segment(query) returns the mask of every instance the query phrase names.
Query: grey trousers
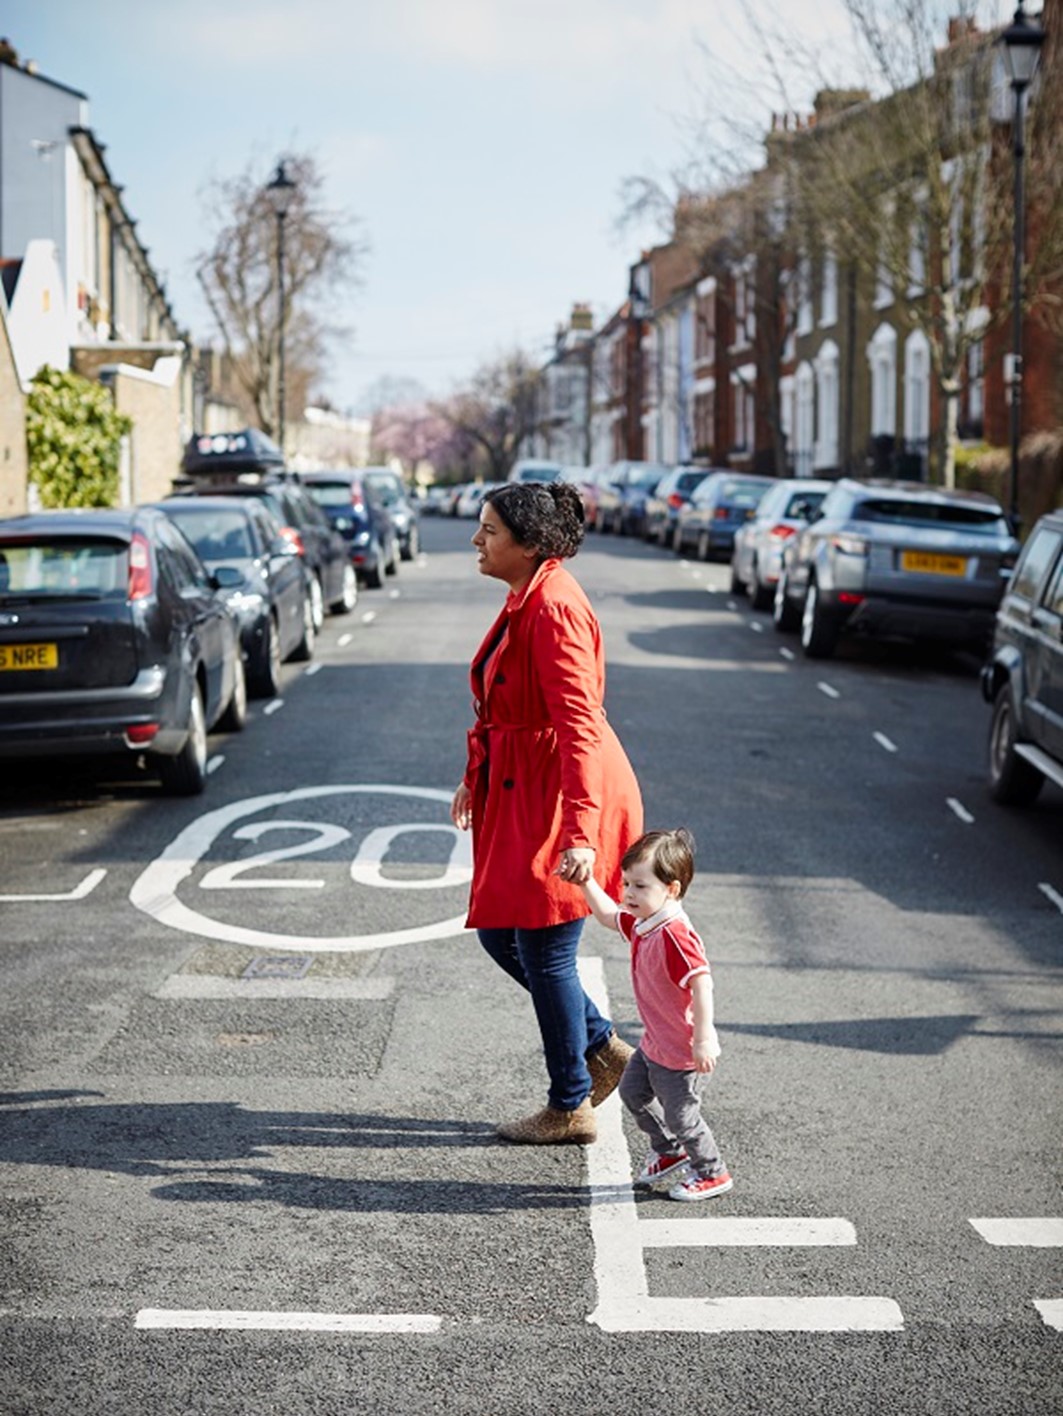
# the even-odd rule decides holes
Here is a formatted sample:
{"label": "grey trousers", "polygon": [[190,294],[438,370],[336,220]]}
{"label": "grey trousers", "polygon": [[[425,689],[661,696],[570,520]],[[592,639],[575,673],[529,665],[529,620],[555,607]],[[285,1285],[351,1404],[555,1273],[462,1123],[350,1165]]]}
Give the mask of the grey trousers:
{"label": "grey trousers", "polygon": [[685,1150],[694,1171],[701,1176],[713,1176],[724,1169],[714,1137],[701,1111],[700,1092],[705,1075],[692,1070],[682,1071],[664,1067],[648,1059],[639,1047],[629,1059],[619,1085],[621,1099],[641,1129],[649,1138],[652,1149],[659,1155],[675,1154],[680,1148]]}

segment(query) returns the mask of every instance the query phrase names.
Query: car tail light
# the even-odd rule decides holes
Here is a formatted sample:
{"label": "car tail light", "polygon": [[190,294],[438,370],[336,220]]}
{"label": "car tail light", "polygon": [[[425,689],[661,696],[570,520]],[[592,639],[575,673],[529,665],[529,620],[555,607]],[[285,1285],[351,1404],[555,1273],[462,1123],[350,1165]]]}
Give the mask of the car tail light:
{"label": "car tail light", "polygon": [[281,537],[290,544],[295,552],[301,557],[305,556],[305,547],[302,538],[297,530],[290,526],[283,526],[280,530]]}
{"label": "car tail light", "polygon": [[674,492],[667,497],[667,504],[674,509],[678,509],[684,504],[684,500],[681,494]]}
{"label": "car tail light", "polygon": [[833,548],[844,554],[853,556],[866,557],[868,553],[868,542],[864,537],[842,533],[830,537],[830,543]]}
{"label": "car tail light", "polygon": [[159,731],[160,725],[157,721],[142,724],[132,725],[126,729],[125,734],[126,741],[131,747],[144,745],[152,741]]}
{"label": "car tail light", "polygon": [[770,538],[777,541],[784,541],[795,534],[795,528],[785,523],[779,523],[772,527],[769,532]]}
{"label": "car tail light", "polygon": [[353,509],[363,512],[365,503],[360,489],[356,486],[352,485],[351,490],[351,503]]}
{"label": "car tail light", "polygon": [[838,593],[838,603],[846,605],[856,605],[862,603],[866,597],[862,594],[855,592],[842,591]]}
{"label": "car tail light", "polygon": [[131,538],[129,552],[128,601],[134,602],[151,596],[154,589],[150,548],[147,538],[140,532],[134,532]]}
{"label": "car tail light", "polygon": [[714,514],[715,519],[720,520],[724,520],[728,519],[730,512],[729,508],[720,506],[716,508]]}

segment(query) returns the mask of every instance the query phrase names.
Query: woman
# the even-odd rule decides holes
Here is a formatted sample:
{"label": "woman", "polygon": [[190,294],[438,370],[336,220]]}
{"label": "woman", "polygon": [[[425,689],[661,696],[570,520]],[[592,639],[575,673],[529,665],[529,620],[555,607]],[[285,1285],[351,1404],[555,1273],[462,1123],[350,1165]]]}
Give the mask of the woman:
{"label": "woman", "polygon": [[615,1089],[631,1051],[586,995],[577,975],[576,954],[588,909],[579,886],[593,875],[607,892],[619,888],[619,857],[642,830],[641,799],[633,771],[603,711],[604,667],[600,628],[585,594],[560,562],[576,553],[584,533],[583,505],[571,484],[510,484],[486,493],[474,542],[480,572],[508,585],[507,601],[472,662],[471,681],[477,720],[468,737],[468,766],[450,808],[455,825],[473,831],[473,874],[468,921],[491,957],[531,994],[541,1034],[550,1085],[546,1107],[532,1115],[497,1127],[503,1139],[524,1144],[590,1143],[597,1138],[593,1108]]}

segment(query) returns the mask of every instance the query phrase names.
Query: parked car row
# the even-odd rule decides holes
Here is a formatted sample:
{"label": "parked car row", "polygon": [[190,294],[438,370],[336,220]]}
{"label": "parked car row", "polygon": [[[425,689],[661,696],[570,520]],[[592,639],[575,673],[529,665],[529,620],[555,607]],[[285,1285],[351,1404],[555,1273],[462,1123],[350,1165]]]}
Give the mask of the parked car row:
{"label": "parked car row", "polygon": [[386,467],[292,477],[269,465],[276,459],[255,434],[196,439],[171,497],[134,508],[39,512],[0,521],[0,757],[145,755],[168,793],[189,795],[203,790],[207,772],[207,733],[216,728],[235,732],[245,725],[248,695],[272,696],[278,691],[283,660],[310,660],[326,608],[347,614],[357,603],[358,582],[377,586],[420,546],[417,515],[396,474]]}

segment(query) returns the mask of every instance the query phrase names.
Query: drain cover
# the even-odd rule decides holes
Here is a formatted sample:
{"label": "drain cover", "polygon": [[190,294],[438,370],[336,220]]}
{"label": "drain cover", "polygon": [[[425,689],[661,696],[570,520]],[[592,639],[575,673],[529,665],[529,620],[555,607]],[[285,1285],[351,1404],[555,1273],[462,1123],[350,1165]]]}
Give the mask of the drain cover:
{"label": "drain cover", "polygon": [[274,979],[301,979],[306,975],[313,961],[313,956],[283,955],[275,956],[261,955],[252,959],[241,975],[243,979],[269,978]]}

